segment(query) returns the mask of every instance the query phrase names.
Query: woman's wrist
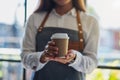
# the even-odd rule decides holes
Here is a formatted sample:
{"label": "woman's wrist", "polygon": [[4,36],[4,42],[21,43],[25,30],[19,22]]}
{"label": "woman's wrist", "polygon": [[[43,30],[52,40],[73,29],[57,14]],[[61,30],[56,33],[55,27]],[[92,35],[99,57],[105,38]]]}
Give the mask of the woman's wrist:
{"label": "woman's wrist", "polygon": [[47,62],[46,57],[47,55],[43,52],[42,56],[41,54],[40,62],[43,63]]}

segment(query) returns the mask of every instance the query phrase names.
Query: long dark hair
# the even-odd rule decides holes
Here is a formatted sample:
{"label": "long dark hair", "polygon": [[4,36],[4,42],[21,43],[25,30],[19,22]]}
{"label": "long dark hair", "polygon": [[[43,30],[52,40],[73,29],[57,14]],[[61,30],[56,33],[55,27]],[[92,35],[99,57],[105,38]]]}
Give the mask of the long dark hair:
{"label": "long dark hair", "polygon": [[[33,12],[37,13],[40,12],[49,11],[53,9],[54,7],[55,9],[55,2],[52,0],[41,0],[39,5],[38,8]],[[73,7],[74,7],[79,10],[82,11],[86,12],[84,11],[86,11],[85,2],[84,0],[72,0]]]}

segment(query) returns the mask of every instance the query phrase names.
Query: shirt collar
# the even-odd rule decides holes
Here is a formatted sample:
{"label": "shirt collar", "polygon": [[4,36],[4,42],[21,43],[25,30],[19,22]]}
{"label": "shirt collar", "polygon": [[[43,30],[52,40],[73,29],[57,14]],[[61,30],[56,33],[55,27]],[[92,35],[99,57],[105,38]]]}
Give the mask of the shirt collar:
{"label": "shirt collar", "polygon": [[[75,8],[72,8],[68,13],[67,11],[66,15],[71,15],[75,17],[76,16],[76,12]],[[59,16],[60,16],[55,10],[54,8],[52,11],[52,13],[53,13]]]}
{"label": "shirt collar", "polygon": [[76,9],[74,8],[73,7],[69,13],[70,14],[75,17],[76,15]]}

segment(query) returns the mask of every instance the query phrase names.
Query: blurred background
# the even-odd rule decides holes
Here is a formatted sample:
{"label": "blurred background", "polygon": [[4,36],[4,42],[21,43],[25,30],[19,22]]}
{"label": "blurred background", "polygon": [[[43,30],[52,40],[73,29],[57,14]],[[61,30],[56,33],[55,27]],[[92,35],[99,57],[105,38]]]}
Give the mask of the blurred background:
{"label": "blurred background", "polygon": [[[0,80],[30,80],[32,71],[30,70],[24,70],[20,60],[20,46],[23,34],[24,28],[24,24],[28,18],[36,8],[39,0],[0,0]],[[98,68],[95,69],[92,73],[87,75],[86,77],[87,79],[85,80],[120,80],[120,4],[119,6],[120,0],[86,0],[87,13],[94,16],[98,19],[100,26],[100,42],[97,56],[99,61]]]}

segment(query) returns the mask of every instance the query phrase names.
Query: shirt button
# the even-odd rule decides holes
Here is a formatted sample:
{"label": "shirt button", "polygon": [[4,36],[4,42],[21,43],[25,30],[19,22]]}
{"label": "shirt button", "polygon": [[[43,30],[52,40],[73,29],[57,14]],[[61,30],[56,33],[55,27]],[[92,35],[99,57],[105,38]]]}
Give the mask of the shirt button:
{"label": "shirt button", "polygon": [[80,39],[80,42],[83,42],[83,39]]}

